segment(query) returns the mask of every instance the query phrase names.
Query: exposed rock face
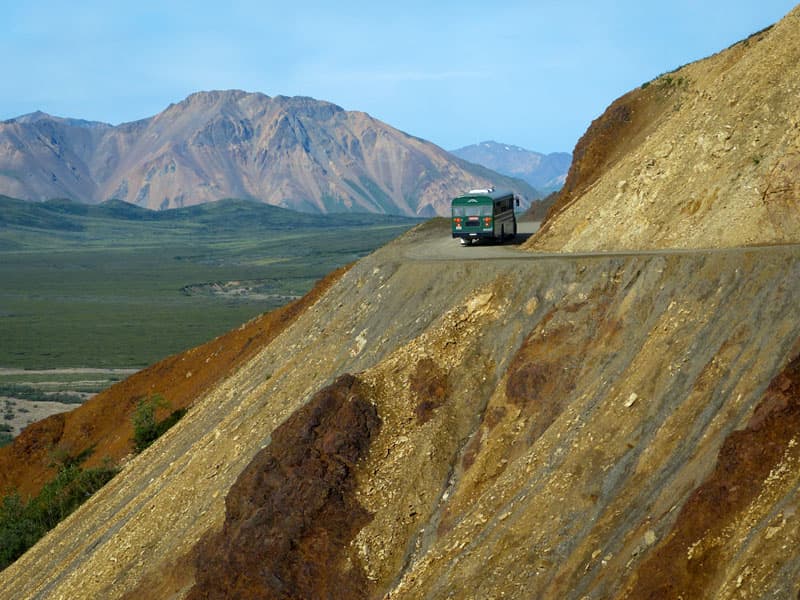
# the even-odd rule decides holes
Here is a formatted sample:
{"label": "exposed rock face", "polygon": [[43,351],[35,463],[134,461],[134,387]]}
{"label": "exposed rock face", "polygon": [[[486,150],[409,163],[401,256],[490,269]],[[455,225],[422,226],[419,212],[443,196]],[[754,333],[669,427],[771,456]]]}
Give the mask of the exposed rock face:
{"label": "exposed rock face", "polygon": [[236,91],[197,92],[153,117],[117,126],[65,119],[37,113],[0,123],[0,194],[37,201],[59,197],[95,203],[115,198],[153,209],[187,206],[232,197],[258,199],[271,204],[310,212],[355,211],[430,216],[446,213],[451,198],[471,187],[485,187],[490,184],[513,188],[526,198],[536,194],[528,185],[459,160],[433,144],[398,131],[364,113],[345,111],[336,105],[303,97],[273,97]]}
{"label": "exposed rock face", "polygon": [[782,22],[716,55],[661,76],[617,100],[596,120],[576,146],[573,163],[560,199],[540,233],[530,243],[531,249],[572,251],[577,250],[731,246],[800,240],[800,11],[797,7]]}
{"label": "exposed rock face", "polygon": [[196,568],[199,580],[188,596],[188,600],[239,598],[309,598],[337,600],[367,598],[367,582],[355,556],[346,556],[351,539],[371,518],[355,499],[354,465],[366,454],[371,439],[379,429],[379,419],[374,406],[364,397],[354,376],[345,375],[316,394],[311,401],[274,431],[270,445],[255,456],[230,490],[226,500],[226,519],[221,533],[210,536],[200,544]]}
{"label": "exposed rock face", "polygon": [[[800,354],[770,384],[747,427],[730,435],[722,446],[715,468],[706,482],[695,490],[681,510],[675,525],[664,542],[643,565],[625,596],[631,598],[669,597],[711,597],[720,588],[731,594],[735,589],[743,598],[760,596],[764,587],[790,589],[797,585],[796,576],[774,570],[766,563],[769,552],[763,551],[784,527],[793,528],[796,508],[786,484],[796,480],[800,449],[797,444],[800,431]],[[738,555],[743,546],[749,556],[744,559]],[[739,540],[742,535],[751,538],[747,543]],[[789,499],[785,509],[781,503]]]}

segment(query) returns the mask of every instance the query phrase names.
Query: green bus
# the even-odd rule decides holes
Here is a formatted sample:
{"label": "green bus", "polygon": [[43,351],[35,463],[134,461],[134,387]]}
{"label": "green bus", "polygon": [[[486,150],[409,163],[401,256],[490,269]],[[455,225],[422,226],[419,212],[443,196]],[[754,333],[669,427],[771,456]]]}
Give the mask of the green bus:
{"label": "green bus", "polygon": [[519,205],[519,200],[512,191],[490,189],[471,190],[467,194],[454,198],[451,203],[452,216],[451,220],[452,238],[460,238],[462,245],[466,246],[480,240],[498,241],[502,242],[515,236],[517,232],[517,225],[514,207]]}

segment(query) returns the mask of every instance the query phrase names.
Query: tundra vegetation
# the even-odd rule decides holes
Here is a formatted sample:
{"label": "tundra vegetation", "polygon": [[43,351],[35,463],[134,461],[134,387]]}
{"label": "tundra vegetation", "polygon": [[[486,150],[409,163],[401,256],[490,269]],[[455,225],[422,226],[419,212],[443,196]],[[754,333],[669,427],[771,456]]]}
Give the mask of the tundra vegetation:
{"label": "tundra vegetation", "polygon": [[8,424],[4,423],[0,423],[0,447],[7,445],[14,439],[11,433],[12,429]]}
{"label": "tundra vegetation", "polygon": [[157,411],[171,408],[169,404],[160,394],[154,394],[146,398],[141,398],[138,402],[132,418],[134,430],[134,446],[136,453],[142,452],[186,414],[187,409],[177,409],[170,412],[168,416],[161,420],[157,419]]}
{"label": "tundra vegetation", "polygon": [[190,208],[154,212],[114,200],[95,207],[63,200],[34,203],[0,197],[0,319],[0,365],[5,367],[38,368],[69,367],[140,367],[204,342],[264,312],[305,294],[317,280],[336,268],[368,254],[418,222],[414,219],[381,215],[308,215],[249,201],[228,200]]}

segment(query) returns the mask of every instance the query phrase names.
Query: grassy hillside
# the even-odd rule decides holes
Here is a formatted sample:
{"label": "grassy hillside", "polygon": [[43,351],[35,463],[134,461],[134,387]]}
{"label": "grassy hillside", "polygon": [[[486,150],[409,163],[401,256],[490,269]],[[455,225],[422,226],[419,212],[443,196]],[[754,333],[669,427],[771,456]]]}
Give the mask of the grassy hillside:
{"label": "grassy hillside", "polygon": [[308,291],[313,282],[335,268],[367,254],[417,222],[411,219],[376,215],[308,215],[249,201],[229,200],[189,208],[155,212],[117,201],[92,206],[63,200],[33,203],[0,197],[0,282],[0,366],[35,368],[75,366],[110,367],[145,366],[165,356],[196,345]]}

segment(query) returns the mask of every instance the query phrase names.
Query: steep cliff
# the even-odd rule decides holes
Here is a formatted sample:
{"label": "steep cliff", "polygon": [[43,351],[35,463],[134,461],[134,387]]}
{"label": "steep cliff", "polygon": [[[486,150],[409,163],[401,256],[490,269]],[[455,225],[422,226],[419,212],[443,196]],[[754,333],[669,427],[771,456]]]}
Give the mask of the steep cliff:
{"label": "steep cliff", "polygon": [[693,248],[791,242],[800,239],[800,73],[800,8],[796,8],[779,23],[711,57],[663,75],[618,99],[591,126],[574,149],[574,160],[561,196],[540,234],[528,244],[531,249],[564,251],[678,247]]}
{"label": "steep cliff", "polygon": [[[446,233],[445,225],[431,222],[356,264],[256,354],[223,379],[199,391],[188,415],[64,523],[0,575],[0,589],[15,597],[91,595],[97,597],[221,597],[235,589],[273,590],[252,597],[301,597],[299,590],[317,589],[322,597],[534,597],[637,597],[635,590],[661,586],[651,567],[673,556],[677,570],[702,569],[701,585],[716,591],[748,586],[754,594],[795,594],[800,556],[793,551],[799,530],[791,507],[797,500],[796,430],[787,416],[795,403],[792,362],[800,351],[798,247],[665,254],[537,259],[520,250],[493,260],[418,259]],[[259,585],[244,556],[257,551],[262,541],[271,560]],[[755,457],[747,437],[771,440]],[[706,490],[722,490],[730,502],[708,502]],[[340,582],[351,575],[363,584],[348,588]],[[227,579],[204,575],[218,569]]]}

